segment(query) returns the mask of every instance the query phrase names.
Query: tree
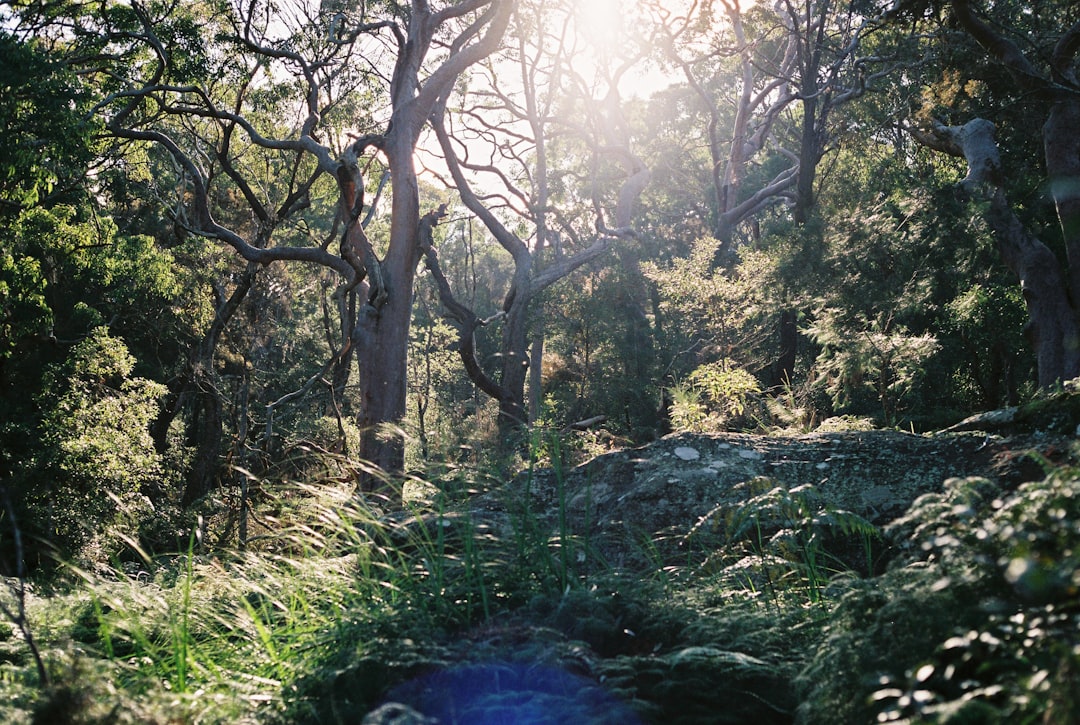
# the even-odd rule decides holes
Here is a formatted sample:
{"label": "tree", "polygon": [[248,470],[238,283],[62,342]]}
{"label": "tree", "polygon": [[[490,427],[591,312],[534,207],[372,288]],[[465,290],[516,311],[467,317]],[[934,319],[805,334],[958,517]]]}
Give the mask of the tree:
{"label": "tree", "polygon": [[[425,260],[435,279],[442,302],[459,329],[459,352],[469,377],[485,393],[499,402],[499,430],[504,440],[530,422],[524,399],[529,366],[539,369],[542,333],[530,335],[530,320],[541,292],[606,252],[613,240],[632,236],[633,207],[649,179],[648,167],[632,152],[618,97],[619,79],[642,57],[633,55],[607,71],[601,100],[596,100],[589,85],[566,64],[582,49],[572,47],[583,31],[569,31],[574,9],[553,4],[524,4],[517,12],[516,49],[498,65],[491,65],[464,94],[454,117],[464,132],[451,135],[448,92],[433,113],[432,122],[455,189],[465,207],[474,214],[513,261],[514,273],[501,305],[500,372],[491,377],[475,357],[476,330],[495,320],[484,320],[458,299],[441,267],[433,238],[425,231]],[[548,152],[552,136],[559,134],[576,138],[585,148],[594,178],[606,159],[614,159],[621,181],[617,182],[610,213],[601,202],[603,191],[596,182],[581,192],[581,203],[591,194],[592,230],[582,229],[582,218],[564,203],[560,206],[550,188],[559,161]],[[494,139],[491,160],[482,164],[470,159],[476,152],[456,138]],[[500,191],[477,192],[468,172],[493,176]],[[502,198],[511,215],[501,219],[483,196]],[[516,69],[512,82],[501,75],[508,66]],[[427,216],[422,224],[427,231],[438,219]],[[532,392],[534,399],[541,394],[537,385]],[[571,123],[571,116],[587,119]]]}
{"label": "tree", "polygon": [[[680,73],[703,110],[711,192],[711,236],[718,241],[715,264],[736,265],[738,245],[761,239],[761,223],[768,210],[777,210],[773,216],[789,216],[801,233],[814,233],[807,226],[815,214],[819,167],[826,154],[838,148],[838,110],[859,98],[887,75],[896,64],[865,56],[861,50],[865,37],[879,26],[879,18],[866,16],[856,4],[833,3],[829,0],[779,1],[743,9],[738,0],[692,3],[683,14],[672,12],[665,3],[652,3],[661,31],[664,58]],[[797,355],[797,310],[780,309],[777,322],[778,355],[763,372],[770,390],[780,390],[792,381]]]}
{"label": "tree", "polygon": [[91,99],[88,92],[62,58],[52,55],[46,41],[33,36],[35,28],[14,22],[0,31],[0,76],[5,79],[4,93],[0,99],[0,115],[5,131],[5,142],[0,147],[0,215],[7,216],[34,205],[43,205],[68,193],[82,181],[82,173],[92,160],[95,145],[92,139],[98,125],[85,115]]}
{"label": "tree", "polygon": [[149,424],[165,391],[162,385],[132,375],[135,361],[123,342],[110,336],[105,328],[98,327],[72,349],[65,362],[50,369],[40,403],[47,412],[40,428],[43,450],[38,457],[22,463],[20,474],[37,525],[46,525],[45,539],[65,554],[76,553],[79,547],[96,536],[113,549],[103,553],[112,557],[125,547],[112,528],[121,525],[121,535],[137,535],[137,526],[157,514],[145,494],[148,487],[159,485],[164,473],[161,460],[149,435]]}
{"label": "tree", "polygon": [[[859,54],[862,37],[876,26],[876,19],[861,16],[854,5],[839,6],[827,0],[796,3],[789,0],[743,9],[737,0],[693,3],[684,15],[673,13],[661,2],[652,6],[660,26],[664,56],[677,70],[704,106],[714,207],[713,236],[730,247],[737,227],[778,202],[787,201],[798,224],[805,223],[813,207],[815,170],[833,141],[831,113],[841,106],[862,95],[873,82],[888,73],[887,67],[869,71],[870,61]],[[790,134],[784,127],[794,122],[795,132]]]}
{"label": "tree", "polygon": [[[270,5],[215,3],[215,22],[199,23],[199,5],[111,7],[102,18],[110,59],[128,67],[108,74],[106,87],[113,91],[98,107],[117,139],[157,144],[175,160],[184,184],[178,218],[189,231],[228,245],[249,265],[220,305],[215,323],[194,356],[196,372],[216,346],[215,330],[227,324],[261,266],[281,262],[315,264],[332,270],[341,278],[341,295],[354,294],[360,303],[342,308],[356,317],[341,324],[346,334],[337,355],[354,355],[359,369],[361,458],[390,473],[402,470],[404,441],[392,430],[405,414],[407,348],[414,278],[420,255],[421,213],[414,156],[423,129],[441,97],[467,68],[497,49],[514,7],[510,0],[467,0],[437,8],[425,0],[363,4],[358,12],[293,4],[275,15]],[[361,160],[374,151],[388,168],[391,200],[389,232],[381,250],[366,234],[360,217],[367,206]],[[338,248],[330,249],[331,239],[307,240],[300,228],[314,197],[326,183],[333,183],[339,200],[333,238],[341,240]],[[258,157],[278,159],[274,166],[287,174],[281,195],[269,195]],[[249,215],[231,222],[219,216],[222,193],[243,201]],[[258,113],[265,104],[297,115],[292,123]],[[346,140],[337,128],[348,123],[363,132]],[[349,113],[379,114],[385,123],[355,118]],[[215,465],[208,454],[200,464]],[[213,53],[205,49],[216,39]]]}
{"label": "tree", "polygon": [[1080,181],[1080,84],[1078,80],[1080,44],[1080,21],[1073,12],[1063,9],[1060,16],[1055,15],[1055,29],[1043,28],[1043,34],[1031,39],[1036,46],[1026,53],[1010,36],[1020,34],[1015,25],[1004,24],[998,14],[991,22],[968,0],[953,0],[950,8],[961,29],[1009,72],[1019,90],[1035,103],[1042,120],[1043,157],[1050,192],[1055,205],[1065,259],[1064,265],[1042,239],[1022,222],[1008,200],[1008,177],[1003,166],[992,121],[977,117],[957,126],[932,120],[928,128],[911,130],[918,140],[931,148],[965,158],[969,170],[960,185],[968,196],[982,204],[983,217],[996,236],[1002,259],[1019,278],[1029,317],[1028,333],[1038,360],[1038,382],[1042,388],[1080,375],[1080,312],[1075,301],[1080,293]]}

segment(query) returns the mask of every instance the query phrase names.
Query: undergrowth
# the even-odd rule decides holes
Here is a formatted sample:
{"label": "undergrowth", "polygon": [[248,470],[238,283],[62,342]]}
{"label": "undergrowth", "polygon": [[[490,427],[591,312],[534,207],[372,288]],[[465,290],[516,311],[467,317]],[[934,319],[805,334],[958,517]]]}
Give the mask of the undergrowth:
{"label": "undergrowth", "polygon": [[924,495],[886,532],[901,550],[885,575],[853,585],[840,599],[815,656],[800,678],[807,693],[802,709],[803,722],[992,723],[1080,723],[1080,543],[1080,478],[1076,469],[1058,469],[1042,481],[1027,483],[1011,493],[984,479],[950,479],[941,493]]}
{"label": "undergrowth", "polygon": [[[340,479],[259,486],[258,531],[243,550],[210,546],[197,526],[185,550],[166,557],[139,557],[89,571],[68,567],[62,579],[25,590],[25,622],[32,627],[52,683],[43,689],[18,627],[0,633],[0,721],[16,723],[353,723],[386,699],[401,698],[445,719],[448,701],[458,710],[449,722],[511,722],[517,707],[543,707],[529,722],[802,723],[1077,722],[1080,713],[1080,478],[1067,468],[1010,492],[982,479],[951,480],[940,494],[925,495],[883,533],[852,513],[830,508],[810,486],[787,490],[764,478],[747,483],[744,504],[687,523],[684,536],[696,556],[677,570],[619,571],[597,559],[588,524],[558,511],[531,511],[526,500],[500,511],[469,506],[469,483],[411,480],[405,508],[364,501]],[[502,689],[472,692],[467,704],[455,699],[479,680],[500,682]],[[556,507],[566,508],[566,479],[556,471]],[[557,466],[560,444],[547,446]]]}

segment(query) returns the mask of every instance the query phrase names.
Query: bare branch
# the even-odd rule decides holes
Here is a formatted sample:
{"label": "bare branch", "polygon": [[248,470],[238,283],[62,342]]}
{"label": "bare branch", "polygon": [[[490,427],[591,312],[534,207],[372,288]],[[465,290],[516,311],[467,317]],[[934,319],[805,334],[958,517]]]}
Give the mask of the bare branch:
{"label": "bare branch", "polygon": [[470,380],[486,394],[501,402],[509,393],[485,373],[477,360],[475,342],[475,330],[488,323],[477,316],[474,311],[457,300],[439,262],[437,251],[433,242],[432,229],[445,214],[445,207],[441,207],[437,210],[426,214],[421,221],[421,243],[425,264],[436,284],[440,300],[451,318],[456,322],[459,335],[458,351]]}

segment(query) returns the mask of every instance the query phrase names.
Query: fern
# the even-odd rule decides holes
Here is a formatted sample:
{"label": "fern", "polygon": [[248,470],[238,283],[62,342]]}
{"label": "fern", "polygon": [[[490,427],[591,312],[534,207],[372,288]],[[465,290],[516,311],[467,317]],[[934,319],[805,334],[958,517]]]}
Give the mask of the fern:
{"label": "fern", "polygon": [[880,537],[880,531],[875,525],[856,513],[830,505],[811,484],[789,489],[766,477],[758,477],[739,486],[748,490],[749,498],[739,506],[718,505],[698,520],[686,535],[686,541],[703,533],[707,527],[722,529],[725,551],[737,560],[736,566],[744,569],[743,558],[748,554],[756,559],[769,587],[776,583],[773,576],[779,561],[785,562],[789,573],[815,602],[821,601],[824,585],[835,573],[850,573],[853,567],[827,548],[835,541],[854,538],[861,540],[868,572],[872,561],[872,542]]}

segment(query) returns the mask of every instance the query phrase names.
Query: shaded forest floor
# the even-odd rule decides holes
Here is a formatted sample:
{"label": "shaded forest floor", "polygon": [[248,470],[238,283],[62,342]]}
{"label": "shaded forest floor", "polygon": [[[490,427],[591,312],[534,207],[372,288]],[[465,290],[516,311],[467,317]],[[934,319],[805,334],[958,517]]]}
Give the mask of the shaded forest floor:
{"label": "shaded forest floor", "polygon": [[[409,482],[406,511],[359,502],[347,485],[329,480],[265,484],[258,513],[264,531],[246,552],[214,550],[193,538],[189,552],[66,572],[64,579],[31,590],[22,602],[52,685],[39,688],[31,651],[17,626],[0,629],[0,718],[7,722],[634,723],[1080,722],[1080,476],[1075,395],[1064,395],[1038,406],[970,421],[947,433],[919,436],[892,431],[836,432],[784,437],[742,435],[670,436],[644,448],[611,452],[574,468],[536,468],[505,483],[471,478]],[[17,611],[16,583],[11,582],[4,602]]]}

